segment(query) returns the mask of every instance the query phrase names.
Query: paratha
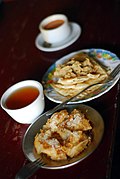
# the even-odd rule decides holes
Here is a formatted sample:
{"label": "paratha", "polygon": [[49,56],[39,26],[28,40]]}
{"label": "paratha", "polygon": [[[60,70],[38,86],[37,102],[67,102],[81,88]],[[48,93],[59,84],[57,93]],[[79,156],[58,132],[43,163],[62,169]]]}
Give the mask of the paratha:
{"label": "paratha", "polygon": [[88,86],[95,83],[102,82],[108,78],[108,74],[101,64],[100,64],[93,58],[86,53],[82,53],[84,52],[80,53],[67,60],[65,63],[61,64],[58,65],[52,75],[52,79],[51,86],[59,93],[64,96],[69,96],[69,97],[73,96],[84,89]]}
{"label": "paratha", "polygon": [[92,130],[92,126],[89,121],[81,111],[77,109],[72,109],[74,110],[70,113],[65,109],[62,110],[58,112],[56,112],[48,119],[46,123],[40,131],[40,133],[36,134],[34,141],[34,144],[37,154],[43,154],[47,155],[50,159],[55,160],[65,160],[68,158],[72,158],[76,156],[86,149],[92,141],[92,134],[91,136]]}

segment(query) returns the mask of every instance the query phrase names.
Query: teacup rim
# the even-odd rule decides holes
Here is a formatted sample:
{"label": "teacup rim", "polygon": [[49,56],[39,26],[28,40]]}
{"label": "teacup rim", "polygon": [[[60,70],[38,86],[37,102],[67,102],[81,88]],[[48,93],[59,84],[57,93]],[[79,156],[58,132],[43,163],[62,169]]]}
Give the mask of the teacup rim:
{"label": "teacup rim", "polygon": [[[41,91],[40,91],[42,88],[43,91],[43,87],[41,83],[35,80],[22,80],[24,81],[20,81],[16,83],[11,86],[2,94],[0,102],[2,108],[8,111],[16,111],[24,109],[34,104],[38,99],[42,97],[42,95]],[[5,102],[8,97],[18,89],[25,87],[27,86],[29,86],[36,87],[39,91],[39,93],[39,94],[35,100],[33,102],[26,106],[20,108],[14,109],[10,109],[5,106]],[[41,89],[37,88],[37,86],[31,85],[27,85],[27,84],[23,86],[20,87],[20,84],[24,83],[28,82],[27,83],[33,82],[39,85],[40,87]],[[13,88],[15,89],[11,92],[10,90],[14,89]],[[10,91],[10,92],[8,95],[7,93]]]}
{"label": "teacup rim", "polygon": [[[68,19],[67,16],[65,14],[54,14],[46,17],[39,23],[39,28],[40,30],[48,31],[48,29],[45,29],[44,27],[47,23],[51,22],[51,21],[56,20],[60,16],[62,17],[62,20],[64,20],[65,22],[68,21]],[[49,31],[54,31],[55,29],[57,29],[63,26],[65,23],[62,24],[61,26],[57,27],[57,28],[49,29]],[[52,19],[51,18],[52,18]],[[51,20],[50,20],[51,19]]]}

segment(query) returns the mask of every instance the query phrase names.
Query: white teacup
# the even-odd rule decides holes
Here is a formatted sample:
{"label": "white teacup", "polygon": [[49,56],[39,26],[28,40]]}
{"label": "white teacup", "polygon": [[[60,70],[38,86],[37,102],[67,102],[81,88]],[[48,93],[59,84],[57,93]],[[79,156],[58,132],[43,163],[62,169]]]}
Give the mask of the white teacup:
{"label": "white teacup", "polygon": [[48,43],[56,43],[60,42],[64,40],[69,36],[71,31],[70,26],[68,20],[68,19],[65,15],[61,14],[57,14],[49,16],[42,20],[42,21],[39,26],[39,28],[42,34],[44,41]]}
{"label": "white teacup", "polygon": [[43,89],[42,85],[38,82],[33,80],[24,80],[26,81],[22,81],[12,86],[5,91],[1,98],[1,107],[15,120],[20,123],[27,124],[29,124],[35,121],[38,116],[43,112],[45,105],[44,98]]}

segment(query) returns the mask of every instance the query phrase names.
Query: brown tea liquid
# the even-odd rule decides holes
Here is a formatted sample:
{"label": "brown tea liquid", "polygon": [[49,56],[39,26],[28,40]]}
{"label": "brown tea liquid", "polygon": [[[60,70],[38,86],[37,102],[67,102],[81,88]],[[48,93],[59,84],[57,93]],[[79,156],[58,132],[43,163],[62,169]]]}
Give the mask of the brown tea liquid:
{"label": "brown tea liquid", "polygon": [[21,88],[12,93],[8,98],[7,97],[6,104],[7,108],[12,109],[17,109],[22,108],[30,104],[38,97],[39,93],[38,89],[34,87],[24,87],[22,88]]}
{"label": "brown tea liquid", "polygon": [[62,25],[64,22],[63,20],[55,20],[48,23],[48,24],[44,26],[44,29],[48,30],[56,28]]}

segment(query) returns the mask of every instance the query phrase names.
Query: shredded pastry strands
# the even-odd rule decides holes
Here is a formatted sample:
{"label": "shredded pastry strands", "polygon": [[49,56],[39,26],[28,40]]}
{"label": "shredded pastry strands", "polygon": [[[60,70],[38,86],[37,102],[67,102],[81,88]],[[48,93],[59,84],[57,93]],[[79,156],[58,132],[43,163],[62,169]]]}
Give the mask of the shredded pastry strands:
{"label": "shredded pastry strands", "polygon": [[47,122],[40,131],[40,133],[36,134],[34,141],[34,146],[38,155],[42,153],[45,154],[53,160],[65,160],[69,157],[72,158],[76,156],[86,149],[91,142],[92,138],[90,134],[90,131],[92,131],[92,127],[89,121],[81,111],[77,109],[75,109],[69,114],[66,109],[55,113],[47,120]]}
{"label": "shredded pastry strands", "polygon": [[[102,82],[108,78],[108,74],[106,70],[93,58],[87,55],[89,54],[85,53],[79,53],[64,63],[58,65],[52,75],[53,82],[52,80],[51,85],[58,93],[59,93],[64,96],[69,97],[73,96],[87,87],[92,84],[99,83],[97,82]],[[93,91],[96,90],[96,87],[93,87]]]}

